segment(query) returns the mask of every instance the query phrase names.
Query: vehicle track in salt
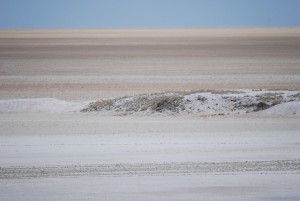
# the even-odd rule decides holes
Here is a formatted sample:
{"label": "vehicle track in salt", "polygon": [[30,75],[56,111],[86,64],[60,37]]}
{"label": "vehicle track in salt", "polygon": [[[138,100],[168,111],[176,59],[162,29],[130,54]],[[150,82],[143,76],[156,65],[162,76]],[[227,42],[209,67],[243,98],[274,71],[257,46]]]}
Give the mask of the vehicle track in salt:
{"label": "vehicle track in salt", "polygon": [[32,167],[24,166],[20,166],[0,167],[0,179],[11,179],[34,178],[52,177],[83,176],[134,176],[169,175],[173,174],[177,175],[194,174],[221,173],[248,172],[269,172],[300,171],[300,160],[276,160],[272,161],[255,161],[233,162],[216,162],[194,163],[190,162],[184,163],[146,163],[124,164],[113,164],[83,165],[76,165],[30,166]]}

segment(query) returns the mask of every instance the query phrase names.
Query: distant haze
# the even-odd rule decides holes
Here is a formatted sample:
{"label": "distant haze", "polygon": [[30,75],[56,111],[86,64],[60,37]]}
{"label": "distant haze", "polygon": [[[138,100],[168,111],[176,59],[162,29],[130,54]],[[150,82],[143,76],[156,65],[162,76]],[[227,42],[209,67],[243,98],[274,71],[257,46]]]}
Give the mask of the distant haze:
{"label": "distant haze", "polygon": [[38,28],[185,28],[218,27],[300,27],[300,1],[296,0],[28,0],[24,1],[16,0],[0,0],[0,29]]}

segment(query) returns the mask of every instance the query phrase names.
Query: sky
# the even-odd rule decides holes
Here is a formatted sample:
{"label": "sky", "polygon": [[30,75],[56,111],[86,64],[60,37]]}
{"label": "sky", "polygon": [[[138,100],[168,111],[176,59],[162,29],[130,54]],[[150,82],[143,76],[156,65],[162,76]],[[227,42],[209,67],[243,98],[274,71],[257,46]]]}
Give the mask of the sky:
{"label": "sky", "polygon": [[184,28],[247,27],[300,27],[300,0],[0,0],[0,29],[47,28]]}

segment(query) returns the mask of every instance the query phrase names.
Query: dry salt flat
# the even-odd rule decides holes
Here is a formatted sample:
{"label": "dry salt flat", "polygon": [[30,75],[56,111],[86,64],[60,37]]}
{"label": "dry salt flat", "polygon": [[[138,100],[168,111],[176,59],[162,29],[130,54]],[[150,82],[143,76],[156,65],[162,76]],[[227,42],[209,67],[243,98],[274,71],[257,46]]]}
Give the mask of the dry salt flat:
{"label": "dry salt flat", "polygon": [[0,118],[1,131],[0,154],[0,194],[1,200],[72,200],[76,199],[101,200],[195,200],[203,199],[210,200],[272,200],[277,199],[298,200],[300,196],[299,191],[300,156],[299,116],[291,115],[274,117],[274,113],[270,116],[266,115],[253,117],[243,115],[235,116],[193,117],[155,116],[104,116],[93,113],[51,113],[39,112],[37,113],[1,113]]}
{"label": "dry salt flat", "polygon": [[299,92],[300,88],[300,29],[208,29],[204,30],[14,30],[0,31],[0,200],[10,201],[21,200],[192,200],[300,200],[300,116]]}
{"label": "dry salt flat", "polygon": [[211,91],[159,93],[76,103],[52,99],[20,99],[0,101],[0,124],[2,129],[0,147],[0,197],[4,200],[72,200],[76,199],[101,200],[218,200],[269,200],[280,199],[297,200],[300,196],[299,192],[300,182],[300,151],[299,118],[300,110],[299,91],[238,90],[240,91]]}

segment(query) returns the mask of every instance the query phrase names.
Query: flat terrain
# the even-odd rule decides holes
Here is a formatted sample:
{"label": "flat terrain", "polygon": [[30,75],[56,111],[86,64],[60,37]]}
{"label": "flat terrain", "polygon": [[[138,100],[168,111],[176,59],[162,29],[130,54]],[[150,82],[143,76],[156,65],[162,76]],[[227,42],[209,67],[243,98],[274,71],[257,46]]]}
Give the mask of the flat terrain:
{"label": "flat terrain", "polygon": [[[138,200],[182,200],[245,200],[300,200],[300,138],[299,93],[292,90],[300,90],[300,29],[198,29],[192,30],[0,30],[0,201],[73,200]],[[118,113],[104,114],[100,112],[79,112],[87,101],[145,93],[193,90],[214,90],[214,94],[205,94],[208,105],[198,103],[203,97],[185,100],[187,111],[192,110],[192,103],[197,103],[194,108],[210,113],[205,109],[224,108],[216,97],[231,105],[239,102],[233,96],[225,100],[219,90],[234,90],[245,89],[260,101],[256,93],[265,93],[251,89],[288,90],[283,93],[271,92],[280,98],[286,93],[293,93],[290,100],[266,110],[249,114],[232,111],[223,116],[201,117],[184,113],[168,115],[147,113],[133,116]],[[130,98],[119,99],[123,107],[131,105]],[[17,100],[24,98],[31,100]]]}
{"label": "flat terrain", "polygon": [[300,196],[298,189],[300,188],[300,152],[299,117],[289,118],[263,118],[241,117],[220,118],[132,117],[103,117],[93,114],[0,114],[0,126],[6,132],[1,132],[0,155],[1,160],[0,179],[0,200],[76,200],[197,200],[201,199],[210,200],[298,200]]}
{"label": "flat terrain", "polygon": [[29,98],[54,98],[66,100],[90,100],[153,92],[178,91],[178,90],[263,88],[268,89],[300,89],[300,29],[215,29],[197,30],[70,30],[0,31],[0,99]]}

